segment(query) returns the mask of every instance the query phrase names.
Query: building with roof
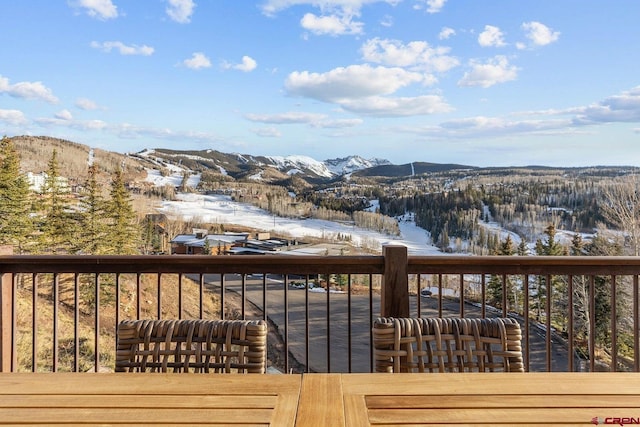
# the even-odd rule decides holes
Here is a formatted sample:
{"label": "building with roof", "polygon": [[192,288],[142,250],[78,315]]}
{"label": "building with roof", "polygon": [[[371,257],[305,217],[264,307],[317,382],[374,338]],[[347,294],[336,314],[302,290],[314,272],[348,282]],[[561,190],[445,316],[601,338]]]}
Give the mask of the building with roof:
{"label": "building with roof", "polygon": [[204,229],[193,229],[192,234],[181,234],[176,236],[170,241],[171,247],[171,254],[183,254],[194,255],[201,254],[220,255],[224,254],[235,255],[240,255],[253,254],[251,255],[288,252],[295,247],[300,246],[300,241],[271,237],[269,233],[257,233],[253,236],[246,232],[236,233],[210,234]]}
{"label": "building with roof", "polygon": [[201,232],[196,232],[192,234],[181,234],[176,236],[170,241],[171,247],[171,254],[183,254],[196,255],[200,254],[215,255],[220,255],[228,253],[233,246],[238,244],[247,240],[248,233],[235,233],[215,234],[211,235]]}

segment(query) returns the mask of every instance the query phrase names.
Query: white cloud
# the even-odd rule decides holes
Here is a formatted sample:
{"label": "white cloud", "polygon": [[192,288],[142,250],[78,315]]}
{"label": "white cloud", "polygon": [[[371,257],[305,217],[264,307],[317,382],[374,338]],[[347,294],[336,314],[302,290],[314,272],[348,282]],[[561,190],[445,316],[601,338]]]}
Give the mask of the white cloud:
{"label": "white cloud", "polygon": [[243,56],[242,59],[242,63],[237,65],[235,68],[241,71],[248,72],[252,71],[253,70],[257,67],[257,62],[252,58],[248,56]]}
{"label": "white cloud", "polygon": [[263,127],[265,128],[251,129],[251,133],[252,132],[257,135],[263,137],[269,137],[278,138],[282,136],[281,132],[277,129],[273,127]]}
{"label": "white cloud", "polygon": [[[369,4],[382,3],[393,5],[399,4],[402,0],[265,0],[261,6],[262,12],[268,16],[274,16],[279,12],[294,6],[306,5],[320,10],[320,14],[307,13],[301,18],[300,23],[303,28],[312,33],[319,35],[330,35],[335,36],[349,34],[353,34],[358,35],[363,33],[364,23],[353,19],[360,16],[360,11],[362,7]],[[388,24],[389,20],[385,18],[384,22]]]}
{"label": "white cloud", "polygon": [[317,16],[311,13],[306,13],[301,20],[300,23],[303,28],[317,35],[330,35],[335,36],[349,34],[361,34],[363,31],[363,23],[361,22],[353,21],[353,16],[345,14],[341,16],[337,15],[331,15]]}
{"label": "white cloud", "polygon": [[79,128],[85,130],[99,130],[107,128],[107,123],[101,120],[88,120],[84,121],[76,122],[74,126],[73,127]]}
{"label": "white cloud", "polygon": [[247,114],[243,117],[251,121],[272,124],[306,124],[316,128],[343,128],[356,126],[362,124],[362,119],[329,119],[326,115],[322,114],[301,112],[288,112],[279,114]]}
{"label": "white cloud", "polygon": [[506,45],[504,39],[504,35],[501,30],[497,27],[489,25],[485,25],[485,28],[483,32],[479,34],[478,39],[478,43],[483,47],[501,47]]}
{"label": "white cloud", "polygon": [[392,117],[441,113],[453,110],[440,95],[429,95],[414,97],[386,97],[407,85],[418,83],[431,83],[431,79],[423,74],[408,71],[397,67],[391,68],[379,66],[374,68],[368,65],[353,65],[345,68],[337,68],[326,73],[295,72],[290,74],[285,83],[285,88],[290,95],[306,97],[337,104],[343,109],[359,114],[383,117]]}
{"label": "white cloud", "polygon": [[39,125],[45,127],[59,126],[84,131],[90,131],[105,130],[109,127],[107,123],[101,120],[75,120],[71,118],[65,118],[63,114],[58,113],[52,118],[39,118],[34,121]]}
{"label": "white cloud", "polygon": [[100,42],[92,41],[90,45],[92,48],[99,49],[105,52],[109,53],[114,49],[118,50],[120,54],[125,55],[136,55],[149,56],[154,53],[154,48],[146,45],[139,46],[137,45],[126,45],[119,41],[109,41],[101,43]]}
{"label": "white cloud", "polygon": [[88,111],[101,109],[101,108],[98,104],[91,100],[84,98],[78,98],[75,103],[75,106],[83,110],[87,110]]}
{"label": "white cloud", "polygon": [[565,134],[567,128],[571,127],[571,121],[564,119],[530,120],[511,121],[500,117],[493,117],[478,116],[467,118],[452,120],[440,124],[439,132],[444,136],[465,138],[474,137],[494,137],[505,136],[515,134],[535,134],[542,135]]}
{"label": "white cloud", "polygon": [[225,61],[221,66],[225,69],[233,69],[245,72],[249,72],[254,70],[257,66],[257,62],[251,57],[245,55],[242,58],[242,62],[239,64],[232,64]]}
{"label": "white cloud", "polygon": [[332,128],[336,129],[353,127],[361,125],[364,121],[361,119],[333,119],[329,120],[323,120],[316,123],[312,123],[312,127],[323,128]]}
{"label": "white cloud", "polygon": [[71,6],[85,9],[85,11],[89,16],[103,20],[110,19],[118,17],[117,6],[114,5],[111,0],[76,0],[68,2]]}
{"label": "white cloud", "polygon": [[174,21],[180,23],[189,23],[195,7],[196,5],[193,0],[167,0],[168,5],[166,9],[167,15]]}
{"label": "white cloud", "polygon": [[308,124],[320,121],[326,118],[326,115],[322,114],[301,112],[286,112],[288,113],[272,114],[255,114],[251,113],[244,116],[247,119],[254,122],[258,122],[274,124]]}
{"label": "white cloud", "polygon": [[413,10],[421,10],[426,8],[426,12],[432,14],[441,12],[441,11],[445,4],[447,0],[414,0],[417,2],[413,6]]}
{"label": "white cloud", "polygon": [[426,1],[427,5],[427,12],[430,13],[436,13],[440,12],[447,0],[428,0]]}
{"label": "white cloud", "polygon": [[361,48],[363,59],[370,62],[379,63],[384,65],[404,67],[414,67],[418,66],[428,71],[445,72],[459,65],[459,61],[454,57],[448,55],[450,48],[444,47],[431,47],[427,42],[421,41],[414,41],[404,44],[397,40],[391,40],[375,38],[365,42]]}
{"label": "white cloud", "polygon": [[[201,143],[209,145],[221,142],[221,138],[213,134],[204,132],[175,130],[168,128],[162,128],[138,126],[128,123],[123,123],[111,124],[101,120],[66,120],[62,118],[55,117],[53,118],[39,118],[34,121],[39,125],[45,127],[57,127],[68,128],[83,131],[98,131],[113,135],[119,138],[126,139],[154,139],[170,141],[175,141],[183,143],[187,140],[196,143]],[[3,110],[0,110],[0,120],[2,120]]]}
{"label": "white cloud", "polygon": [[547,45],[554,42],[558,40],[561,32],[554,31],[545,25],[539,22],[533,21],[531,22],[527,22],[522,24],[522,29],[526,32],[525,36],[536,46],[542,46]]}
{"label": "white cloud", "polygon": [[[273,16],[279,12],[294,6],[307,5],[319,8],[322,10],[339,10],[357,12],[366,4],[385,3],[392,5],[398,4],[401,0],[265,0],[261,6],[261,9],[264,14],[268,16]],[[444,0],[436,0],[440,1]]]}
{"label": "white cloud", "polygon": [[444,40],[448,39],[452,36],[456,35],[456,31],[454,29],[447,27],[443,27],[438,36],[439,40]]}
{"label": "white cloud", "polygon": [[470,61],[471,71],[465,73],[461,80],[458,83],[459,86],[479,86],[487,88],[496,84],[516,80],[519,68],[509,64],[508,60],[505,56],[499,55],[491,59],[485,63],[479,63],[475,60]]}
{"label": "white cloud", "polygon": [[384,27],[391,27],[394,25],[394,21],[393,17],[389,15],[385,15],[380,22],[380,25]]}
{"label": "white cloud", "polygon": [[623,92],[619,95],[610,96],[602,101],[592,105],[568,110],[569,113],[577,113],[573,123],[584,125],[585,124],[620,122],[640,122],[640,85],[630,90]]}
{"label": "white cloud", "polygon": [[137,126],[126,123],[110,126],[107,130],[121,138],[129,139],[148,138],[152,138],[164,140],[184,142],[184,140],[188,140],[210,144],[211,143],[220,143],[220,138],[215,135],[203,132],[187,131],[177,131],[167,128],[156,128]]}
{"label": "white cloud", "polygon": [[14,110],[0,109],[0,122],[4,122],[13,125],[19,125],[26,124],[27,120],[25,116],[22,112],[18,110]]}
{"label": "white cloud", "polygon": [[70,111],[65,109],[62,110],[55,114],[55,117],[62,120],[71,120],[74,118],[73,117]]}
{"label": "white cloud", "polygon": [[192,57],[183,61],[182,64],[188,68],[196,70],[204,68],[208,68],[211,67],[211,63],[209,59],[203,53],[199,52],[192,53]]}
{"label": "white cloud", "polygon": [[[509,127],[508,122],[502,118],[496,117],[476,116],[474,117],[470,117],[451,120],[444,122],[440,125],[443,128],[454,130],[476,130],[499,129],[497,128],[503,129]],[[516,121],[511,123],[517,123]]]}
{"label": "white cloud", "polygon": [[[438,138],[467,138],[505,137],[524,134],[542,136],[560,135],[569,136],[586,133],[583,128],[612,123],[640,123],[640,85],[627,91],[608,97],[601,101],[588,106],[573,107],[561,110],[553,109],[538,111],[524,111],[512,113],[512,116],[544,116],[543,119],[526,118],[518,120],[512,120],[502,117],[475,116],[445,121],[438,125],[414,127],[406,127],[395,129],[399,132],[403,132]],[[631,128],[631,132],[640,133],[640,128]]]}
{"label": "white cloud", "polygon": [[58,102],[58,98],[54,96],[51,90],[43,85],[41,82],[19,82],[14,84],[10,84],[9,79],[0,75],[0,94],[6,93],[10,96],[17,98],[42,100],[54,104]]}
{"label": "white cloud", "polygon": [[394,117],[437,114],[438,113],[444,113],[452,111],[452,107],[439,95],[426,95],[415,97],[381,97],[377,96],[360,99],[348,100],[344,100],[340,104],[344,109],[358,114],[381,117]]}
{"label": "white cloud", "polygon": [[290,73],[285,82],[285,89],[290,95],[306,97],[328,102],[339,102],[354,98],[364,98],[379,95],[388,95],[410,84],[423,82],[426,78],[423,74],[407,71],[401,68],[373,67],[366,65],[354,65],[346,67],[340,67],[325,73],[313,73],[306,71]]}

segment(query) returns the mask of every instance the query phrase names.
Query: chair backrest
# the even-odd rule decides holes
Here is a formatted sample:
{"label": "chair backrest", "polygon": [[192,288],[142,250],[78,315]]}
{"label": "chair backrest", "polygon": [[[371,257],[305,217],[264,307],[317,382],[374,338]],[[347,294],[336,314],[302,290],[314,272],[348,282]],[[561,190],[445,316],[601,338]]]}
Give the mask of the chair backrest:
{"label": "chair backrest", "polygon": [[497,371],[514,372],[524,372],[521,342],[521,330],[518,322],[510,318],[379,318],[374,321],[373,336],[375,367],[375,372],[493,372]]}
{"label": "chair backrest", "polygon": [[266,373],[267,323],[261,320],[124,320],[118,326],[115,372],[177,372]]}

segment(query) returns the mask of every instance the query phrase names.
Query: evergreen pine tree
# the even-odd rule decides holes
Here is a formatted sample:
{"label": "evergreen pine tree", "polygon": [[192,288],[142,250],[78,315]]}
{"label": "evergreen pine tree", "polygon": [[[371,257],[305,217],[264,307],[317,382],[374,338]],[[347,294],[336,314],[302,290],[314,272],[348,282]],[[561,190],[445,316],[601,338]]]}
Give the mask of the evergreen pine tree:
{"label": "evergreen pine tree", "polygon": [[547,237],[546,244],[539,240],[536,244],[536,251],[537,255],[543,256],[564,256],[568,254],[566,249],[557,241],[555,240],[556,230],[555,226],[551,224],[545,229],[545,233]]}
{"label": "evergreen pine tree", "polygon": [[45,181],[42,190],[43,211],[44,219],[41,228],[42,233],[40,241],[44,252],[59,253],[68,251],[71,247],[74,233],[74,219],[70,212],[67,196],[69,192],[68,186],[65,180],[60,176],[57,156],[57,152],[55,149],[48,164]]}
{"label": "evergreen pine tree", "polygon": [[570,248],[570,255],[573,256],[578,256],[583,255],[584,249],[584,242],[581,235],[579,233],[575,233],[572,239],[572,244]]}
{"label": "evergreen pine tree", "polygon": [[[552,307],[552,311],[556,316],[556,320],[562,327],[566,326],[567,316],[567,306],[568,302],[567,293],[567,282],[558,276],[552,276],[550,283],[550,292]],[[551,224],[544,230],[547,237],[546,243],[539,239],[536,243],[536,254],[540,256],[564,256],[568,255],[568,251],[555,239],[556,231],[555,225]],[[546,303],[549,291],[546,277],[542,276],[538,278],[538,286],[535,304],[539,317],[543,306],[546,307]]]}
{"label": "evergreen pine tree", "polygon": [[105,243],[106,229],[106,223],[105,200],[101,193],[101,189],[96,179],[97,171],[97,166],[93,164],[89,166],[88,174],[89,175],[82,192],[80,200],[80,220],[79,234],[76,241],[75,251],[84,254],[93,254],[97,255],[106,253]]}
{"label": "evergreen pine tree", "polygon": [[528,250],[526,242],[524,239],[521,239],[517,249],[517,254],[520,256],[527,256],[528,254]]}
{"label": "evergreen pine tree", "polygon": [[[212,253],[212,252],[211,242],[208,237],[205,237],[203,249],[203,254],[206,255],[211,255]],[[219,247],[219,241],[218,243],[218,249]]]}
{"label": "evergreen pine tree", "polygon": [[14,253],[22,254],[27,250],[28,243],[33,233],[33,223],[31,217],[31,195],[27,179],[20,171],[20,159],[18,154],[9,138],[3,137],[0,141],[0,244],[14,245]]}
{"label": "evergreen pine tree", "polygon": [[107,203],[106,207],[109,227],[108,228],[106,241],[108,245],[107,251],[110,253],[128,255],[138,253],[138,231],[136,223],[136,215],[133,209],[131,198],[125,187],[121,169],[117,169],[112,180],[110,195],[110,199]]}
{"label": "evergreen pine tree", "polygon": [[[503,291],[506,292],[507,300],[507,304],[517,309],[515,290],[515,287],[512,281],[508,276],[505,280],[505,289],[503,290],[503,278],[500,276],[492,275],[487,285],[487,295],[489,299],[488,303],[493,306],[498,308],[502,308],[503,296],[502,298]],[[509,235],[507,235],[506,239],[498,245],[498,249],[494,253],[494,255],[510,256],[515,254],[516,252],[513,241]]]}
{"label": "evergreen pine tree", "polygon": [[497,254],[500,255],[514,255],[516,252],[513,241],[510,235],[507,235],[506,239],[501,243]]}

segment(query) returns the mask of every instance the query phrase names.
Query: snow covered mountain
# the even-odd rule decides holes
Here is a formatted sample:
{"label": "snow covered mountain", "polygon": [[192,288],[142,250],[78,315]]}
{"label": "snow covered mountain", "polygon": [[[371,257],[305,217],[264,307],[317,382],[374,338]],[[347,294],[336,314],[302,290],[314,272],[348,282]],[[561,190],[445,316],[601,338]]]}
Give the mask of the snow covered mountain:
{"label": "snow covered mountain", "polygon": [[365,159],[359,156],[355,155],[342,158],[340,158],[325,160],[324,164],[334,175],[339,176],[349,174],[361,170],[377,166],[392,164],[388,160],[376,158],[370,159]]}
{"label": "snow covered mountain", "polygon": [[206,170],[219,171],[234,178],[263,176],[267,170],[278,172],[285,177],[297,176],[317,180],[329,180],[358,171],[372,167],[392,164],[386,159],[365,159],[356,155],[341,158],[319,161],[305,155],[273,156],[259,156],[235,153],[229,154],[213,150],[191,151],[182,151],[162,149],[153,149],[140,152],[135,155],[157,164],[172,165],[178,165],[182,168],[197,172]]}
{"label": "snow covered mountain", "polygon": [[309,171],[320,177],[332,178],[336,175],[328,168],[326,164],[307,156],[297,155],[291,155],[286,157],[276,156],[265,157],[273,163],[270,165],[276,167],[277,169],[290,175],[301,173],[305,175],[305,171]]}

